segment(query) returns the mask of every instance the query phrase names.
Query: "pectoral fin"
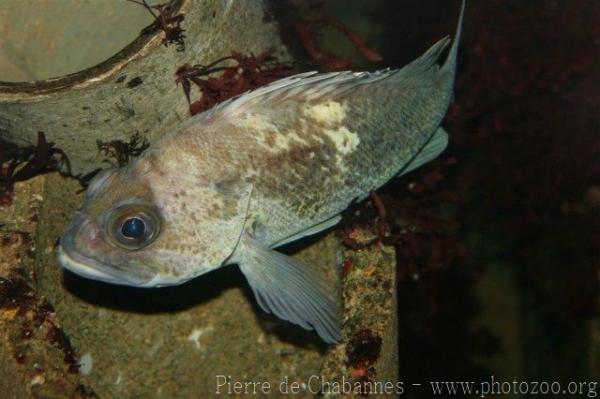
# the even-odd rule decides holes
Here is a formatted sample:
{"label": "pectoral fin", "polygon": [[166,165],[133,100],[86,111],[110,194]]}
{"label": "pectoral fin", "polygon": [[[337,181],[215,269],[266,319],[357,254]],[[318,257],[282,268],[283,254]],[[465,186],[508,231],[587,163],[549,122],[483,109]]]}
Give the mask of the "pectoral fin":
{"label": "pectoral fin", "polygon": [[316,268],[268,248],[245,233],[240,244],[244,247],[238,264],[254,293],[258,303],[263,310],[309,330],[314,328],[320,337],[327,343],[334,343],[340,340],[340,327],[337,301],[333,289],[326,286],[323,275]]}
{"label": "pectoral fin", "polygon": [[414,170],[426,163],[436,158],[447,147],[448,141],[448,135],[442,127],[439,127],[435,132],[430,139],[418,153],[403,168],[397,176],[401,176]]}

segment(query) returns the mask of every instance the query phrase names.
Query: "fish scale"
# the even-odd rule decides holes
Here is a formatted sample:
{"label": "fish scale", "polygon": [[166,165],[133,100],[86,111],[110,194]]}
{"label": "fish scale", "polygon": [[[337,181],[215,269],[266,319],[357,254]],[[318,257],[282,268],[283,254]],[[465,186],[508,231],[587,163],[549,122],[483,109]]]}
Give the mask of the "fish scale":
{"label": "fish scale", "polygon": [[[406,94],[394,92],[404,87],[395,87],[393,72],[386,80],[380,80],[361,88],[350,96],[337,96],[333,99],[348,106],[347,116],[337,126],[356,133],[359,143],[354,151],[340,157],[346,168],[332,167],[324,173],[313,173],[308,169],[305,176],[297,176],[303,182],[296,182],[293,192],[280,186],[281,191],[266,182],[285,179],[288,172],[296,166],[293,162],[279,162],[276,168],[262,168],[263,174],[250,181],[256,188],[256,200],[251,202],[250,213],[268,215],[270,220],[263,223],[269,226],[269,244],[275,243],[286,237],[332,217],[342,211],[354,200],[362,198],[397,174],[401,169],[433,135],[445,113],[450,101],[450,95],[437,95],[440,91],[433,85]],[[291,151],[308,150],[335,153],[335,147],[331,142],[322,144],[317,138],[323,137],[322,128],[317,126],[304,133],[303,137],[314,144],[300,147],[283,154],[285,160],[294,159],[290,155]],[[301,166],[307,163],[319,165],[318,160],[298,158],[294,161]],[[365,106],[363,98],[379,98],[378,103]],[[330,165],[331,159],[324,159],[325,164]],[[326,176],[329,184],[322,184]],[[294,118],[298,118],[299,112],[294,112]],[[385,85],[387,90],[382,90],[381,85]],[[277,108],[272,113],[277,115]]]}

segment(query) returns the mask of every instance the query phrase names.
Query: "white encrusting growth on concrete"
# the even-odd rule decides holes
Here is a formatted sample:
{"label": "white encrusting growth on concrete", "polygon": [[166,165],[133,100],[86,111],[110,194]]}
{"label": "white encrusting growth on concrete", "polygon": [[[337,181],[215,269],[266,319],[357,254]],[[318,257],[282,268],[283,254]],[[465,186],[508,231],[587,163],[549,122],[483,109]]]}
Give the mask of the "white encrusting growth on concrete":
{"label": "white encrusting growth on concrete", "polygon": [[202,328],[194,328],[190,334],[187,338],[188,341],[193,342],[197,350],[203,351],[204,353],[205,349],[200,342],[200,339],[205,335],[210,334],[214,332],[214,327],[210,325],[209,326]]}
{"label": "white encrusting growth on concrete", "polygon": [[80,374],[86,376],[90,374],[92,370],[93,366],[93,358],[91,354],[92,353],[87,352],[80,358],[78,363],[79,365],[79,370]]}

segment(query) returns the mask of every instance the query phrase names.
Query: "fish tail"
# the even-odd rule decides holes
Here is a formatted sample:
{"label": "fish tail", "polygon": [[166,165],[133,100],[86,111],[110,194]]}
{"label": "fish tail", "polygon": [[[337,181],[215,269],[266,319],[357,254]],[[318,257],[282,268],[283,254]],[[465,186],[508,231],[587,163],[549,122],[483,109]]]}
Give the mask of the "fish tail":
{"label": "fish tail", "polygon": [[447,58],[441,69],[441,73],[449,73],[454,76],[456,68],[458,50],[462,32],[463,19],[466,2],[466,0],[462,0],[461,8],[458,22],[456,32],[454,36],[453,42],[451,47]]}
{"label": "fish tail", "polygon": [[446,60],[440,69],[438,62],[441,55],[450,42],[450,37],[447,36],[437,42],[426,51],[423,55],[401,69],[394,76],[394,80],[410,85],[412,83],[419,84],[423,82],[431,81],[444,75],[444,80],[453,83],[454,79],[457,55],[462,29],[463,17],[466,0],[462,0],[461,9],[457,28],[454,39]]}

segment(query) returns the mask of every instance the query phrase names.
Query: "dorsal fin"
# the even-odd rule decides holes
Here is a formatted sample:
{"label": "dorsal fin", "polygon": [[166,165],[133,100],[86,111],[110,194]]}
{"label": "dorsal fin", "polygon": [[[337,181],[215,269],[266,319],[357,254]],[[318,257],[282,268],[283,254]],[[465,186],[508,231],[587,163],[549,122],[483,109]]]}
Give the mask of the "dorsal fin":
{"label": "dorsal fin", "polygon": [[232,98],[201,114],[195,116],[186,122],[186,126],[200,121],[218,117],[223,114],[233,116],[245,113],[259,105],[263,109],[271,104],[276,104],[290,98],[295,97],[303,101],[310,101],[326,95],[340,95],[358,85],[367,84],[387,78],[395,74],[398,70],[385,69],[380,71],[370,72],[355,72],[349,71],[326,73],[321,74],[316,71],[306,72],[281,79],[259,88]]}
{"label": "dorsal fin", "polygon": [[437,42],[432,46],[420,57],[403,67],[398,73],[397,78],[401,80],[409,83],[413,82],[417,84],[432,78],[438,73],[439,69],[437,62],[441,54],[450,41],[449,37],[445,37]]}

